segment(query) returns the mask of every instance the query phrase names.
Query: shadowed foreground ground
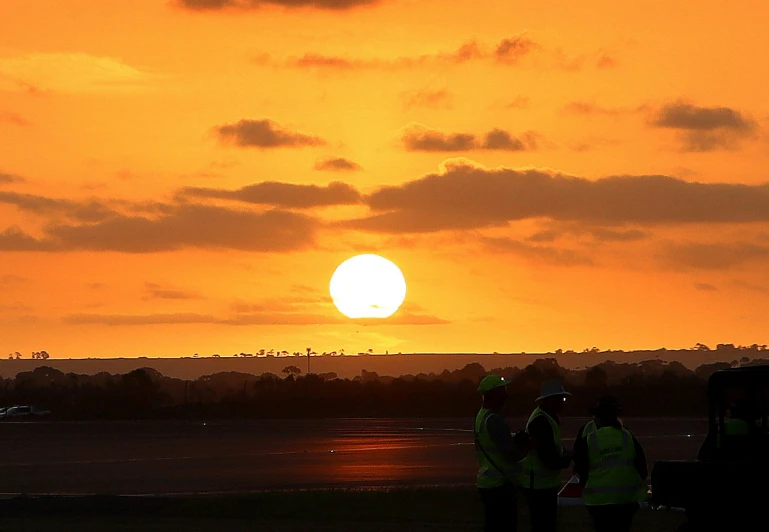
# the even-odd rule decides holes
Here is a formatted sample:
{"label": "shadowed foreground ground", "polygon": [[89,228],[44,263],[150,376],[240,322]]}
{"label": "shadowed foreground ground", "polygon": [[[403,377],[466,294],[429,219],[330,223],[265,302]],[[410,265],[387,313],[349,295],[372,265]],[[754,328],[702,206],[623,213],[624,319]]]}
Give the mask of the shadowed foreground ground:
{"label": "shadowed foreground ground", "polygon": [[[421,488],[371,491],[332,490],[271,492],[238,496],[169,498],[153,497],[70,497],[13,498],[0,501],[0,527],[7,531],[133,531],[248,531],[394,531],[476,531],[481,529],[481,505],[474,489]],[[683,515],[673,512],[646,510],[637,515],[634,531],[673,532],[683,521]],[[584,508],[560,508],[560,531],[586,532],[592,529]],[[527,516],[521,511],[522,530],[528,530]]]}

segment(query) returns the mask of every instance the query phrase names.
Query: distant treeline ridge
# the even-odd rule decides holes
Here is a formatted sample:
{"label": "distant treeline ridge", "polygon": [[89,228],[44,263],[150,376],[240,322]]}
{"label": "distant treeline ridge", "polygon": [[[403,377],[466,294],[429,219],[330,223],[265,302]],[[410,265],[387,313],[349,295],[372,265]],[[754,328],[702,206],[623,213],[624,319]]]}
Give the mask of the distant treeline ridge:
{"label": "distant treeline ridge", "polygon": [[738,365],[768,364],[769,360],[747,360],[703,365],[692,371],[679,363],[651,360],[638,363],[618,363],[607,361],[584,370],[571,370],[561,367],[555,358],[538,360],[524,368],[484,368],[481,364],[472,363],[459,370],[397,377],[383,376],[364,370],[355,379],[340,379],[333,373],[300,375],[297,367],[287,366],[282,377],[272,373],[258,375],[236,372],[217,373],[190,380],[167,377],[150,368],[137,369],[125,374],[80,375],[42,366],[3,381],[3,406],[30,405],[51,411],[54,418],[71,419],[196,418],[430,417],[457,417],[473,415],[480,403],[476,387],[481,378],[488,373],[497,373],[511,380],[508,408],[509,415],[527,415],[544,379],[560,378],[572,393],[566,415],[584,415],[589,405],[599,395],[611,393],[621,398],[627,416],[699,416],[707,414],[705,397],[707,378],[713,371]]}

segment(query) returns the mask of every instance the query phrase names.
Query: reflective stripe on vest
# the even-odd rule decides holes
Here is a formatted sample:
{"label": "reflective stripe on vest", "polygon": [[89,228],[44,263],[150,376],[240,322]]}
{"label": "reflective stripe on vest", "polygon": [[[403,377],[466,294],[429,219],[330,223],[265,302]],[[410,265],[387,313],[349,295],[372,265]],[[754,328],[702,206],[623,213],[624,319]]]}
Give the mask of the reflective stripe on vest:
{"label": "reflective stripe on vest", "polygon": [[597,430],[597,425],[596,427],[595,421],[590,421],[584,426],[582,434],[582,437],[586,438],[591,434]]}
{"label": "reflective stripe on vest", "polygon": [[476,454],[479,465],[479,469],[476,480],[478,488],[490,488],[502,486],[506,483],[516,483],[520,475],[520,465],[510,461],[498,447],[489,434],[487,427],[487,421],[493,413],[486,409],[482,409],[477,414],[474,428],[477,435]]}
{"label": "reflective stripe on vest", "polygon": [[586,505],[597,505],[631,503],[639,500],[644,487],[635,467],[635,447],[632,436],[627,430],[610,427],[603,427],[588,436],[589,473],[587,483],[583,490],[583,499]]}
{"label": "reflective stripe on vest", "polygon": [[[561,469],[552,470],[548,468],[544,465],[535,449],[532,449],[528,455],[523,461],[523,470],[521,476],[521,484],[524,488],[537,489],[542,489],[557,488],[561,486]],[[559,424],[541,408],[537,407],[530,416],[526,426],[526,432],[529,433],[529,428],[533,420],[540,416],[544,416],[550,424],[553,432],[554,442],[560,456],[563,456],[563,446],[561,438],[561,432]]]}

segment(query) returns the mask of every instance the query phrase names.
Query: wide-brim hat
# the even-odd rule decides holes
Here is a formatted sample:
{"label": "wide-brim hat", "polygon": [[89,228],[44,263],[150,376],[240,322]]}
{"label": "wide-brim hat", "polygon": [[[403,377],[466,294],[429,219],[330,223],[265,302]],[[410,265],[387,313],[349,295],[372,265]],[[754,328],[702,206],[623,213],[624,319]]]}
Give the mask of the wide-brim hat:
{"label": "wide-brim hat", "polygon": [[478,387],[478,391],[485,394],[497,388],[503,387],[512,383],[508,380],[501,376],[492,374],[483,378],[480,383]]}
{"label": "wide-brim hat", "polygon": [[534,401],[538,401],[537,402],[549,397],[560,396],[571,396],[572,394],[568,392],[564,389],[563,385],[560,381],[556,380],[550,380],[542,383],[540,392],[540,396]]}

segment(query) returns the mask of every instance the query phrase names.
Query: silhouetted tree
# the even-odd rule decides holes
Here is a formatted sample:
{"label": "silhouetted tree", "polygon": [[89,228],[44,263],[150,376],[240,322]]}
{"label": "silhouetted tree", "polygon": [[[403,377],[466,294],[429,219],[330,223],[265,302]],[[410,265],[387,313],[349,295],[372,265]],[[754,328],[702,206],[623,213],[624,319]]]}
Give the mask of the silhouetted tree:
{"label": "silhouetted tree", "polygon": [[288,375],[298,375],[302,372],[300,368],[294,365],[290,365],[283,368],[282,373],[286,373],[288,377]]}

